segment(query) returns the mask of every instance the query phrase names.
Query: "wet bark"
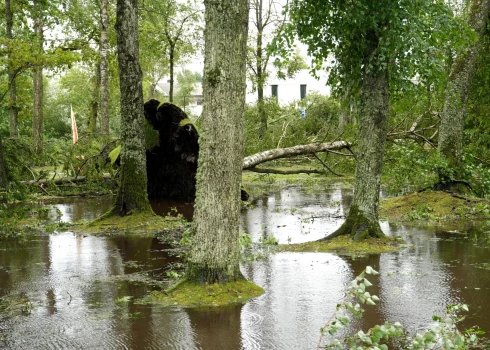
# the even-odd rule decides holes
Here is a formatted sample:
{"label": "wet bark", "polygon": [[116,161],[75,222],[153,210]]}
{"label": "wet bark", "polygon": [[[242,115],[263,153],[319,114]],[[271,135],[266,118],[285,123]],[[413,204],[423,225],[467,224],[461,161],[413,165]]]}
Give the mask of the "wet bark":
{"label": "wet bark", "polygon": [[194,219],[195,229],[186,278],[197,283],[226,283],[244,278],[239,269],[239,234],[240,186],[244,146],[244,111],[246,84],[246,49],[248,25],[248,14],[249,2],[245,0],[224,0],[220,2],[205,0],[205,15],[206,25],[205,36],[204,101],[203,118],[197,179],[197,189]]}
{"label": "wet bark", "polygon": [[137,9],[137,0],[117,0],[116,29],[118,53],[118,62],[120,78],[121,110],[121,171],[119,192],[116,200],[115,213],[121,215],[125,215],[133,211],[151,210],[148,199],[145,148],[143,99],[142,84],[142,73],[139,62],[138,20]]}
{"label": "wet bark", "polygon": [[[33,112],[32,135],[32,140],[34,152],[41,154],[43,150],[43,64],[40,58],[33,70],[33,91],[34,95],[33,102]],[[41,12],[42,14],[42,5],[39,1],[35,1],[36,15],[34,27],[37,43],[37,48],[39,56],[40,57],[42,56],[44,40],[43,22]]]}
{"label": "wet bark", "polygon": [[[15,74],[12,62],[11,61],[11,45],[10,43],[7,55],[8,57],[8,80],[9,98],[8,103],[9,123],[10,137],[18,137],[18,115],[17,100],[16,87]],[[6,37],[9,41],[13,39],[12,30],[13,25],[13,21],[10,3],[10,0],[5,0],[6,24]]]}
{"label": "wet bark", "polygon": [[109,40],[108,39],[108,0],[101,0],[101,26],[100,49],[100,121],[101,133],[106,136],[109,136],[110,132],[109,125],[109,78],[108,55]]}
{"label": "wet bark", "polygon": [[[480,46],[477,42],[466,52],[457,56],[453,64],[446,93],[445,101],[439,133],[438,148],[440,153],[444,155],[448,161],[450,167],[454,172],[454,179],[460,179],[462,175],[463,141],[464,122],[467,114],[467,105],[473,72],[474,72]],[[490,8],[490,0],[473,0],[468,21],[469,26],[481,37],[486,27]],[[441,174],[441,181],[449,180],[446,174]]]}
{"label": "wet bark", "polygon": [[[360,98],[359,147],[357,155],[357,162],[353,201],[345,222],[339,229],[322,240],[327,240],[342,235],[349,235],[355,240],[367,238],[384,236],[380,228],[378,214],[380,185],[387,133],[388,129],[389,108],[388,71],[375,66],[372,71],[363,73],[363,80]],[[371,32],[367,35],[369,42],[368,51],[365,56],[366,61],[370,58],[378,43],[378,38]]]}

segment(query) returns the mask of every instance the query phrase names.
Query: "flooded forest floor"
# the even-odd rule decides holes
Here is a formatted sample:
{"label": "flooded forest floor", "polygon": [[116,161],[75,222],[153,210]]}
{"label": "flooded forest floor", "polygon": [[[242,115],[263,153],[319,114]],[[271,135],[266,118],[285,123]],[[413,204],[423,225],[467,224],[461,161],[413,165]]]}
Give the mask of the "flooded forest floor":
{"label": "flooded forest floor", "polygon": [[374,254],[366,254],[354,249],[336,249],[332,252],[295,250],[295,246],[323,238],[341,225],[352,201],[352,188],[348,181],[339,182],[313,176],[285,177],[281,181],[264,175],[244,175],[244,184],[252,197],[242,210],[241,232],[250,242],[243,246],[242,272],[245,277],[264,289],[265,293],[243,305],[201,309],[164,306],[151,302],[153,293],[174,284],[182,275],[184,268],[181,249],[177,248],[193,209],[192,202],[152,203],[153,208],[172,225],[158,235],[93,235],[78,229],[113,206],[113,197],[43,199],[25,209],[23,204],[13,210],[25,210],[24,218],[12,217],[20,222],[31,219],[21,235],[10,235],[0,240],[0,348],[11,349],[39,348],[222,349],[303,349],[316,348],[321,328],[333,313],[349,282],[369,265],[381,272],[372,282],[371,293],[379,296],[380,302],[341,334],[346,335],[388,321],[401,323],[412,333],[428,327],[432,322],[432,315],[442,315],[449,304],[468,303],[470,312],[463,323],[464,327],[477,326],[490,333],[490,288],[489,207],[487,202],[472,198],[459,198],[447,193],[424,192],[382,200],[381,225],[385,235],[404,241],[402,248]]}

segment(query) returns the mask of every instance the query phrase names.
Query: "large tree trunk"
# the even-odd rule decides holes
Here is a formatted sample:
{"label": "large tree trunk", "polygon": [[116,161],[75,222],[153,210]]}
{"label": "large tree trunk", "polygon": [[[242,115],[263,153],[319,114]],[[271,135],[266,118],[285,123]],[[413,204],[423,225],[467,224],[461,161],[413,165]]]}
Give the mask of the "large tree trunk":
{"label": "large tree trunk", "polygon": [[43,147],[43,64],[41,59],[43,51],[44,36],[42,14],[42,5],[39,1],[35,1],[35,7],[36,15],[34,27],[38,48],[38,61],[33,70],[33,91],[34,95],[33,102],[33,112],[32,135],[32,140],[34,151],[38,154],[42,153]]}
{"label": "large tree trunk", "polygon": [[109,44],[108,35],[108,0],[101,0],[101,26],[100,49],[100,121],[101,133],[105,136],[109,136],[110,132],[109,125],[109,78],[108,55],[108,48]]}
{"label": "large tree trunk", "polygon": [[349,213],[343,225],[336,231],[324,239],[330,239],[341,235],[348,234],[355,240],[371,237],[378,237],[383,236],[379,223],[378,213],[380,184],[388,126],[389,108],[389,97],[387,71],[374,74],[364,74],[361,95],[361,107],[359,145],[357,156],[357,162],[354,191],[354,196]]}
{"label": "large tree trunk", "polygon": [[144,119],[142,83],[142,74],[139,61],[138,21],[137,12],[137,0],[117,0],[117,13],[116,28],[118,52],[118,60],[120,80],[121,108],[121,171],[119,192],[116,200],[115,213],[121,215],[125,215],[133,211],[151,210],[148,199],[147,190],[146,158],[145,153]]}
{"label": "large tree trunk", "polygon": [[[8,54],[8,78],[9,98],[8,102],[9,120],[10,137],[18,137],[18,116],[17,101],[16,88],[15,75],[11,58],[12,45],[13,44],[9,43]],[[9,41],[13,39],[12,31],[13,23],[11,8],[10,4],[10,0],[5,0],[6,24],[6,37]]]}
{"label": "large tree trunk", "polygon": [[[463,139],[464,123],[467,112],[467,105],[473,72],[475,68],[479,45],[477,41],[467,52],[458,55],[454,62],[448,84],[441,123],[439,130],[439,137],[438,146],[440,153],[444,155],[448,161],[450,168],[454,170],[454,179],[460,179],[462,174]],[[471,7],[468,22],[469,25],[480,37],[483,33],[487,24],[490,7],[490,0],[474,0]],[[441,174],[443,181],[447,180],[447,174]]]}
{"label": "large tree trunk", "polygon": [[239,235],[240,189],[244,144],[244,111],[246,84],[246,50],[248,23],[248,12],[249,4],[247,0],[223,0],[219,2],[206,0],[205,5],[206,28],[205,33],[204,104],[197,179],[197,188],[194,220],[196,228],[188,264],[187,279],[197,283],[208,283],[236,281],[243,278],[239,268]]}

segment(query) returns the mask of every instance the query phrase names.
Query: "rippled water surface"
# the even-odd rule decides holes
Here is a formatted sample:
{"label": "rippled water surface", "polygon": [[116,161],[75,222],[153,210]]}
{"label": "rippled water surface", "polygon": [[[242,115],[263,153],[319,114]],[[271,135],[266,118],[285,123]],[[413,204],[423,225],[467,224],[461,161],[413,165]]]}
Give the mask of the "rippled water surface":
{"label": "rippled water surface", "polygon": [[[343,298],[346,285],[369,264],[381,272],[372,279],[371,292],[381,298],[378,307],[368,308],[364,320],[354,322],[353,327],[364,329],[387,320],[401,322],[410,331],[421,330],[430,325],[433,314],[442,314],[448,304],[463,302],[469,304],[471,313],[464,325],[478,324],[483,330],[490,332],[490,272],[481,268],[490,263],[490,250],[455,237],[453,233],[411,229],[382,223],[383,230],[389,235],[400,234],[415,248],[394,253],[371,256],[354,260],[327,253],[277,253],[260,260],[241,264],[242,271],[246,277],[264,288],[266,293],[243,306],[206,310],[165,308],[140,302],[156,287],[142,282],[163,273],[169,265],[178,261],[158,239],[129,237],[97,237],[78,235],[67,232],[21,240],[0,240],[0,305],[9,305],[8,313],[0,314],[0,348],[17,349],[316,349],[319,338],[319,330],[331,316],[336,306]],[[323,237],[341,224],[352,197],[351,189],[327,188],[315,192],[292,187],[256,200],[253,207],[242,212],[242,230],[250,233],[254,241],[273,236],[283,244],[309,241]],[[112,198],[64,200],[56,205],[65,221],[92,219],[104,212],[112,205]],[[174,207],[192,214],[192,206],[188,203],[153,203],[167,212]]]}

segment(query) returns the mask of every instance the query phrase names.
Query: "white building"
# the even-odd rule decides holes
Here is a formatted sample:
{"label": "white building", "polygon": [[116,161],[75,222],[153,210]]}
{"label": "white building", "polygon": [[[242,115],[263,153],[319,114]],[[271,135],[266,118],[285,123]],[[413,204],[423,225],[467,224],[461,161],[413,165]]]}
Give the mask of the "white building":
{"label": "white building", "polygon": [[[323,95],[330,95],[330,88],[327,84],[327,77],[325,73],[319,72],[319,80],[311,75],[308,69],[302,69],[293,78],[279,79],[272,72],[273,78],[268,80],[264,88],[264,97],[267,98],[272,96],[276,96],[277,100],[280,105],[286,105],[299,100],[305,97],[309,94],[315,91]],[[184,111],[195,117],[201,116],[202,110],[202,104],[203,100],[201,83],[196,83],[195,88],[191,95],[187,97],[186,105]],[[257,92],[252,92],[252,84],[248,80],[247,85],[246,103],[252,104],[257,101]],[[157,84],[157,90],[168,97],[169,88],[169,84],[165,79]],[[174,85],[174,100],[176,100],[179,94],[179,87],[176,82]]]}
{"label": "white building", "polygon": [[[276,77],[267,81],[264,90],[264,97],[267,98],[272,96],[276,96],[277,100],[280,105],[286,105],[292,102],[297,101],[305,97],[311,92],[315,91],[323,95],[330,95],[330,87],[326,85],[327,83],[327,77],[324,73],[319,72],[320,76],[318,80],[310,74],[309,69],[302,69],[294,77],[283,80]],[[247,83],[247,90],[246,103],[255,103],[257,100],[257,92],[252,92],[252,86],[250,82]]]}

